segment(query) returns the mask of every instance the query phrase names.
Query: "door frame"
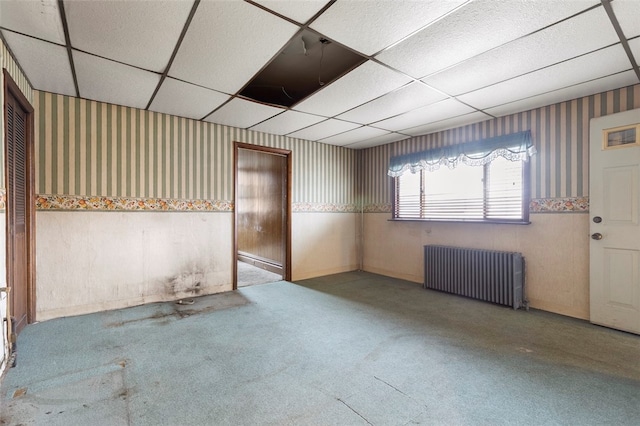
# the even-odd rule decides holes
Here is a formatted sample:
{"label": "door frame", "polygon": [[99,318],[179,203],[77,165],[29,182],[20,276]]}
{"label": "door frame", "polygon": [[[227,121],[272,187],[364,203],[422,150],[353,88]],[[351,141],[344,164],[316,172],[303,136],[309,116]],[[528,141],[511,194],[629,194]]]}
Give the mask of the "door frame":
{"label": "door frame", "polygon": [[[35,319],[35,309],[36,305],[35,290],[35,198],[34,131],[34,108],[24,95],[21,90],[6,69],[3,69],[4,85],[4,93],[3,116],[5,133],[7,129],[7,94],[10,93],[27,113],[25,142],[26,146],[26,191],[25,195],[26,201],[26,218],[25,223],[26,227],[27,255],[27,287],[26,291],[27,301],[27,324],[33,323]],[[12,252],[9,229],[9,222],[7,213],[10,188],[7,187],[5,197],[5,212],[6,218],[5,222],[6,246],[6,278],[8,288],[13,272],[9,256]],[[4,141],[4,171],[5,185],[8,185],[8,176],[7,135],[5,134]],[[12,300],[10,294],[8,300]]]}
{"label": "door frame", "polygon": [[291,281],[291,190],[292,186],[291,182],[292,172],[292,151],[284,149],[263,146],[239,142],[234,142],[234,173],[233,196],[234,207],[233,208],[233,227],[232,278],[232,290],[237,290],[237,257],[238,235],[237,222],[238,224],[238,212],[236,207],[238,188],[238,155],[239,149],[251,150],[271,154],[280,155],[286,157],[286,185],[285,216],[284,260],[282,269],[283,273],[283,280],[287,281]]}

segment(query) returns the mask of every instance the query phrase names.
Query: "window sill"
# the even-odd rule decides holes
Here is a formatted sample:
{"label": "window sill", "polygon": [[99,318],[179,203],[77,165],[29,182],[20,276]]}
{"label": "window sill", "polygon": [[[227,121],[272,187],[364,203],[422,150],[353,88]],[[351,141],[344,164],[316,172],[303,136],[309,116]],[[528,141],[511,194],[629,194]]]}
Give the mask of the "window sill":
{"label": "window sill", "polygon": [[411,222],[434,223],[463,224],[485,224],[518,225],[529,225],[532,223],[529,221],[521,221],[499,220],[445,220],[425,219],[403,218],[392,218],[387,221],[394,222]]}

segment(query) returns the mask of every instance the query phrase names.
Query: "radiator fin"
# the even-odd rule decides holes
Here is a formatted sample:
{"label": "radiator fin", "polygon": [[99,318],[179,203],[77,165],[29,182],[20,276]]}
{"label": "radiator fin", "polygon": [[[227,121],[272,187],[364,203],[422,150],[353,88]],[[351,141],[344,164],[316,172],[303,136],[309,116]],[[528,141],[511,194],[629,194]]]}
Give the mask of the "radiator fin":
{"label": "radiator fin", "polygon": [[424,287],[427,288],[512,307],[516,310],[523,305],[524,281],[524,258],[521,253],[431,245],[425,245],[424,250]]}

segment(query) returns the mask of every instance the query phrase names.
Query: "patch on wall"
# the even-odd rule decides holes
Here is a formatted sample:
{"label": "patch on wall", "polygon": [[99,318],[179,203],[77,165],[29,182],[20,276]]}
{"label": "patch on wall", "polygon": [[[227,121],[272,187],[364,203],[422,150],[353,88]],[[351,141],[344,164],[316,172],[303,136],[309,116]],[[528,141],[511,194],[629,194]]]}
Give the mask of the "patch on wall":
{"label": "patch on wall", "polygon": [[174,211],[197,212],[229,212],[233,211],[233,202],[221,200],[188,200],[157,198],[106,197],[96,197],[49,195],[36,195],[36,208],[39,210],[83,210],[106,211]]}

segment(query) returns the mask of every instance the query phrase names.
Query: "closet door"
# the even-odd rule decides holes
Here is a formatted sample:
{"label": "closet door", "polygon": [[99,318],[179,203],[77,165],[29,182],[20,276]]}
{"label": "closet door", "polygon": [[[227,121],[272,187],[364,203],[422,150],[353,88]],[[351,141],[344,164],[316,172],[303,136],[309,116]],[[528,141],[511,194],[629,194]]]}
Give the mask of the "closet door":
{"label": "closet door", "polygon": [[7,285],[10,289],[9,297],[10,303],[10,314],[15,320],[15,328],[11,331],[17,335],[30,320],[30,261],[31,207],[28,202],[34,197],[29,197],[30,191],[29,141],[31,134],[31,113],[11,90],[5,87],[6,156],[5,160],[6,170],[7,204],[6,209],[7,219]]}

